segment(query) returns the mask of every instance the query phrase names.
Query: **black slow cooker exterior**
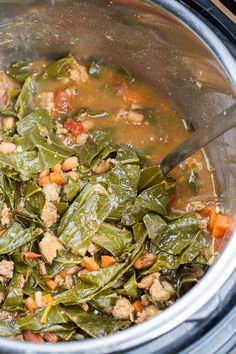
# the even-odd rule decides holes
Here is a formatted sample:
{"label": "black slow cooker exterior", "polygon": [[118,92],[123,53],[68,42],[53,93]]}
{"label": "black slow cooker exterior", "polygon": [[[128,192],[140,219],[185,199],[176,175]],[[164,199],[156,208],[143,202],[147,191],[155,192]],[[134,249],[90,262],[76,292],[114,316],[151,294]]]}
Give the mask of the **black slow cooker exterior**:
{"label": "black slow cooker exterior", "polygon": [[[208,118],[225,108],[235,99],[236,85],[236,71],[234,47],[232,40],[199,13],[198,8],[192,9],[194,3],[203,4],[204,1],[181,0],[187,7],[174,0],[158,0],[145,2],[138,0],[91,1],[79,0],[42,0],[0,1],[0,33],[5,31],[6,39],[0,47],[0,63],[2,67],[10,61],[46,57],[53,58],[64,55],[69,50],[76,55],[90,56],[94,51],[103,49],[109,60],[123,60],[123,64],[145,79],[163,89],[163,94],[170,97],[183,114],[191,116],[195,126],[206,124]],[[73,343],[60,343],[56,345],[41,345],[29,343],[20,343],[0,338],[0,353],[18,354],[35,353],[76,353],[80,354],[117,353],[145,354],[158,353],[226,353],[236,345],[236,279],[234,253],[232,247],[236,246],[235,236],[224,252],[226,256],[221,263],[221,258],[198,285],[172,307],[156,318],[141,325],[118,334],[97,340]],[[220,139],[208,152],[216,164],[219,183],[223,188],[221,195],[228,206],[227,211],[232,214],[236,208],[236,198],[233,193],[236,189],[236,167],[231,157],[236,155],[234,134],[227,133],[225,141]],[[62,13],[57,17],[47,17],[47,8],[50,13],[64,7],[64,13],[72,4],[78,13],[78,18],[71,12],[75,27],[80,21],[78,3],[89,13],[89,8],[98,4],[99,10],[91,20],[91,27],[85,22],[78,33],[78,50],[75,37],[68,47],[64,41],[70,37],[70,33],[63,32],[63,25],[71,26],[71,20]],[[189,40],[185,55],[181,56],[181,50],[174,48],[170,36],[175,36],[168,24],[168,11],[174,16],[169,21],[175,26],[176,32],[185,35],[184,23],[186,23],[186,41]],[[114,18],[114,29],[112,22],[108,32],[105,23],[99,23],[99,18],[102,14],[103,5],[107,8],[110,18]],[[196,76],[206,86],[204,97],[192,87]],[[169,58],[164,51],[165,47],[163,43],[165,39],[170,39]],[[58,36],[53,40],[49,33],[55,24],[55,29],[62,42],[58,42]],[[206,57],[201,70],[193,65],[204,56]],[[183,48],[185,39],[176,35],[175,41]],[[140,30],[150,38],[150,43],[141,40]],[[125,34],[130,29],[133,34],[131,41],[126,41]],[[121,32],[122,41],[118,36],[114,42],[115,27]],[[97,37],[93,30],[97,25],[102,33]],[[162,65],[158,62],[154,48],[159,52]],[[160,21],[155,23],[155,15],[160,12]],[[155,7],[145,8],[145,3]],[[13,37],[8,35],[13,28]],[[208,77],[208,64],[211,71]],[[159,44],[155,47],[155,39]],[[193,54],[188,57],[186,53]],[[26,18],[24,12],[28,12]],[[127,25],[128,20],[132,22]],[[215,63],[211,66],[213,59]]]}

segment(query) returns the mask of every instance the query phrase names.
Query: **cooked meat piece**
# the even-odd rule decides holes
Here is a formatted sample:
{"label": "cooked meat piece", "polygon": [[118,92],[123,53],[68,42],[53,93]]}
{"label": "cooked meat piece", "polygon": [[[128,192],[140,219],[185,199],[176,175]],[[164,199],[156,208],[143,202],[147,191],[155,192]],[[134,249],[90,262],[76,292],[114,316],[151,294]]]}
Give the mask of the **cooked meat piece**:
{"label": "cooked meat piece", "polygon": [[57,251],[61,250],[64,248],[60,242],[59,242],[57,237],[49,233],[46,233],[44,237],[39,244],[39,247],[42,255],[43,255],[47,262],[51,264],[53,260],[56,256],[57,255]]}
{"label": "cooked meat piece", "polygon": [[38,97],[40,100],[40,107],[47,110],[49,113],[54,109],[55,109],[54,97],[54,93],[52,92],[42,92]]}
{"label": "cooked meat piece", "polygon": [[51,202],[47,200],[46,201],[41,213],[41,218],[43,222],[44,222],[47,227],[51,227],[57,220],[57,209],[55,205]]}
{"label": "cooked meat piece", "polygon": [[46,342],[55,343],[59,340],[59,338],[55,333],[51,333],[47,332],[49,333],[45,332],[47,333],[41,333],[40,335]]}
{"label": "cooked meat piece", "polygon": [[13,153],[17,150],[17,146],[13,143],[9,142],[7,142],[4,141],[0,143],[0,153],[4,155]]}
{"label": "cooked meat piece", "polygon": [[203,210],[206,206],[206,203],[205,203],[201,201],[196,201],[196,200],[194,201],[190,201],[192,202],[188,203],[186,208],[187,212],[194,212]]}
{"label": "cooked meat piece", "polygon": [[11,215],[10,209],[8,207],[6,203],[4,203],[3,206],[1,213],[1,217],[0,220],[2,225],[4,226],[9,224],[10,223]]}
{"label": "cooked meat piece", "polygon": [[68,70],[69,72],[70,78],[74,81],[81,82],[83,83],[87,81],[89,77],[86,68],[84,66],[77,64]]}
{"label": "cooked meat piece", "polygon": [[137,317],[135,321],[135,323],[141,323],[145,320],[149,319],[156,316],[160,311],[157,307],[153,305],[150,305],[146,307],[141,313],[137,313]]}
{"label": "cooked meat piece", "polygon": [[112,314],[114,318],[122,320],[129,319],[132,321],[133,321],[133,315],[134,309],[129,300],[124,297],[118,299],[114,307],[113,306]]}
{"label": "cooked meat piece", "polygon": [[39,271],[41,275],[47,275],[47,273],[46,266],[44,261],[40,261],[39,264]]}
{"label": "cooked meat piece", "polygon": [[60,198],[59,199],[60,188],[61,187],[54,183],[48,183],[43,187],[43,191],[47,200],[49,201],[53,201],[58,202]]}
{"label": "cooked meat piece", "polygon": [[0,275],[4,278],[8,279],[12,279],[14,271],[14,262],[12,261],[8,261],[3,259],[0,263]]}
{"label": "cooked meat piece", "polygon": [[155,273],[154,275],[155,275],[154,281],[150,289],[150,293],[153,300],[154,301],[163,302],[168,301],[171,295],[170,292],[165,289],[162,285],[159,279],[159,273]]}
{"label": "cooked meat piece", "polygon": [[36,334],[31,331],[25,331],[23,334],[24,340],[37,343],[41,343],[45,342],[43,338],[38,334]]}
{"label": "cooked meat piece", "polygon": [[19,88],[19,84],[13,79],[5,73],[1,72],[0,73],[0,109],[9,108],[11,107],[13,102],[12,101],[11,95],[14,90]]}

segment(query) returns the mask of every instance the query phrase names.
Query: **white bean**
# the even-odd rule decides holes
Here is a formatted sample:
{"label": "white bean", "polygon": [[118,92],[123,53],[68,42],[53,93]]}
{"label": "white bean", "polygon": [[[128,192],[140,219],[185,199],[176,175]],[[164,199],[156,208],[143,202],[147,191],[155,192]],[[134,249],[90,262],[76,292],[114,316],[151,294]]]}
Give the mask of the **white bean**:
{"label": "white bean", "polygon": [[4,117],[2,121],[3,129],[8,130],[12,129],[13,128],[15,124],[15,120],[14,117]]}
{"label": "white bean", "polygon": [[131,123],[138,125],[138,124],[142,124],[144,120],[144,118],[143,114],[142,114],[138,112],[133,111],[129,111],[126,117],[127,120]]}
{"label": "white bean", "polygon": [[109,161],[105,160],[101,161],[101,163],[93,168],[92,169],[93,172],[97,174],[101,174],[107,172],[109,170],[110,166],[110,165]]}
{"label": "white bean", "polygon": [[8,142],[1,142],[0,145],[0,153],[4,154],[8,154],[12,153],[16,151],[16,145],[12,143]]}
{"label": "white bean", "polygon": [[90,135],[86,133],[82,133],[82,134],[76,136],[76,144],[81,145],[85,144],[89,136]]}
{"label": "white bean", "polygon": [[50,171],[51,170],[48,169],[41,171],[39,175],[39,178],[42,178],[49,175]]}
{"label": "white bean", "polygon": [[67,172],[66,175],[68,177],[70,177],[74,180],[78,180],[79,175],[78,174],[78,173],[74,171],[69,171],[71,172]]}
{"label": "white bean", "polygon": [[91,119],[86,119],[88,120],[84,120],[82,123],[83,126],[86,131],[89,131],[93,129],[95,124],[94,125],[94,121]]}
{"label": "white bean", "polygon": [[70,157],[64,161],[63,160],[62,167],[63,171],[69,171],[73,169],[78,167],[79,165],[78,158],[75,156],[71,157]]}

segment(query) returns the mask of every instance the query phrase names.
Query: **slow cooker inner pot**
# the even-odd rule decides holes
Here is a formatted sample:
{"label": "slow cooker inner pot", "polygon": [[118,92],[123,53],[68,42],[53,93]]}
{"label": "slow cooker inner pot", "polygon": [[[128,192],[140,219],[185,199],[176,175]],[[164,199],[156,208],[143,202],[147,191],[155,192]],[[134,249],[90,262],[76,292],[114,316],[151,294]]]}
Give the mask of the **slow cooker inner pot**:
{"label": "slow cooker inner pot", "polygon": [[[1,1],[0,22],[0,68],[19,60],[55,59],[71,53],[82,60],[92,56],[103,57],[108,65],[122,65],[133,71],[135,75],[155,87],[174,104],[187,120],[191,121],[195,127],[207,124],[215,114],[220,112],[229,106],[234,100],[234,91],[224,70],[214,55],[199,38],[185,25],[162,9],[140,1],[130,0],[105,1],[85,0],[72,1],[68,0],[42,1]],[[235,158],[236,154],[235,129],[213,142],[207,150],[216,172],[220,193],[227,211],[233,213],[236,203],[236,169]]]}

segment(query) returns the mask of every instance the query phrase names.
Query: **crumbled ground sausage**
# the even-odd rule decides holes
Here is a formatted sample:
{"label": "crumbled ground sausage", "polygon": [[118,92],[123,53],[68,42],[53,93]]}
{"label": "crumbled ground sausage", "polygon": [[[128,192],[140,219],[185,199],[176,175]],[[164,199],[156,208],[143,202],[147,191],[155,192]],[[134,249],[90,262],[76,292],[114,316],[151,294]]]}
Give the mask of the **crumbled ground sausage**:
{"label": "crumbled ground sausage", "polygon": [[187,212],[194,212],[203,210],[206,206],[206,203],[205,203],[201,201],[190,201],[192,202],[188,203],[186,208]]}
{"label": "crumbled ground sausage", "polygon": [[43,222],[44,222],[47,227],[51,227],[57,220],[58,215],[57,214],[57,209],[55,205],[51,202],[47,200],[46,201],[42,210],[41,214],[41,218]]}
{"label": "crumbled ground sausage", "polygon": [[59,338],[55,333],[51,333],[47,332],[48,333],[41,333],[40,335],[46,342],[55,343],[59,340]]}
{"label": "crumbled ground sausage", "polygon": [[152,298],[153,301],[163,302],[168,301],[171,295],[170,292],[165,289],[162,285],[159,279],[160,274],[156,273],[155,272],[155,276],[154,281],[150,289],[150,294]]}
{"label": "crumbled ground sausage", "polygon": [[47,110],[49,113],[54,109],[55,109],[54,97],[54,93],[52,92],[42,92],[38,97],[40,100],[40,107]]}
{"label": "crumbled ground sausage", "polygon": [[134,309],[129,300],[123,297],[119,299],[118,299],[114,307],[113,306],[112,314],[114,318],[122,320],[129,319],[132,321],[133,321],[133,315]]}
{"label": "crumbled ground sausage", "polygon": [[39,271],[41,275],[47,275],[47,273],[46,266],[44,261],[40,261],[39,264]]}
{"label": "crumbled ground sausage", "polygon": [[24,340],[37,343],[41,343],[45,342],[43,338],[38,334],[36,334],[31,331],[25,331],[23,334]]}
{"label": "crumbled ground sausage", "polygon": [[72,80],[77,82],[81,82],[83,83],[87,81],[89,77],[86,68],[83,66],[78,64],[67,70],[69,71],[69,75]]}
{"label": "crumbled ground sausage", "polygon": [[59,199],[60,188],[61,187],[54,183],[48,183],[43,187],[43,191],[47,200],[50,201],[54,201],[58,202],[60,198]]}
{"label": "crumbled ground sausage", "polygon": [[44,237],[39,244],[39,247],[42,255],[43,255],[47,262],[51,264],[53,260],[56,256],[57,255],[57,251],[61,250],[64,248],[60,242],[59,242],[57,237],[49,233],[46,233]]}
{"label": "crumbled ground sausage", "polygon": [[12,261],[8,261],[3,259],[0,263],[0,281],[3,282],[1,281],[12,279],[14,271],[14,262]]}
{"label": "crumbled ground sausage", "polygon": [[156,316],[160,311],[157,307],[153,305],[150,305],[146,307],[145,308],[142,312],[138,313],[137,312],[137,317],[135,321],[135,323],[141,323],[145,320],[149,319]]}
{"label": "crumbled ground sausage", "polygon": [[0,220],[2,225],[5,226],[3,225],[8,225],[10,222],[11,216],[10,207],[9,209],[6,203],[4,203],[3,206],[1,213],[1,217]]}

